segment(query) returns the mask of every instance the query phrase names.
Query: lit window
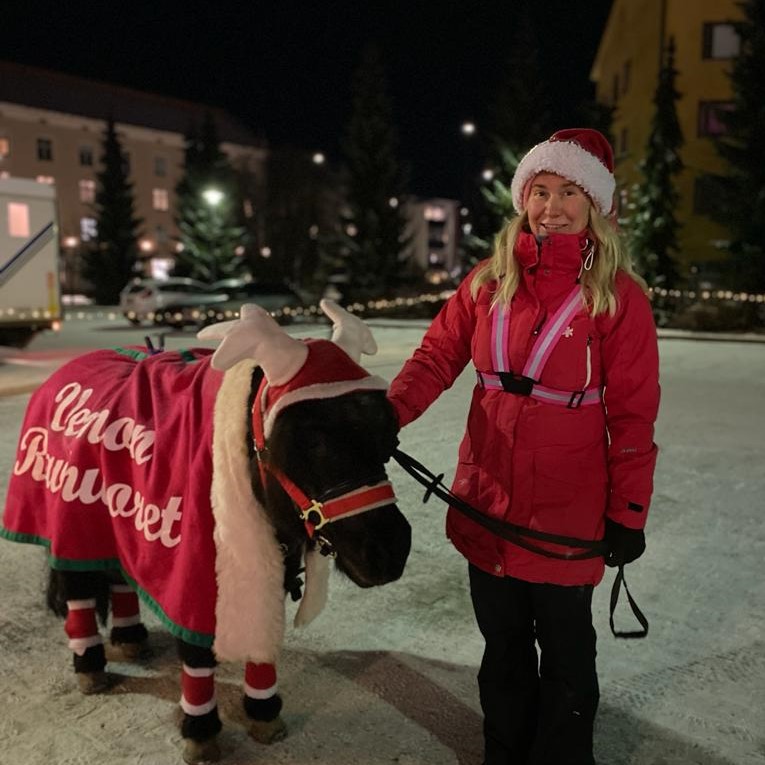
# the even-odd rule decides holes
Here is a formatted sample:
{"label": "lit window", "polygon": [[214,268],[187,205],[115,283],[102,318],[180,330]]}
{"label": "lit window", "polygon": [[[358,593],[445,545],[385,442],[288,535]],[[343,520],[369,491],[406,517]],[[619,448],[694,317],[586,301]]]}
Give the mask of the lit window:
{"label": "lit window", "polygon": [[159,177],[166,177],[166,172],[167,164],[165,158],[158,156],[154,158],[154,174]]}
{"label": "lit window", "polygon": [[37,159],[41,161],[52,161],[53,157],[53,151],[52,142],[50,139],[42,138],[37,138]]}
{"label": "lit window", "polygon": [[93,166],[94,162],[93,150],[91,146],[81,146],[79,150],[79,162],[80,166]]}
{"label": "lit window", "polygon": [[698,135],[701,137],[718,136],[727,133],[727,128],[721,115],[725,112],[733,111],[735,105],[731,102],[715,101],[701,101],[699,104],[698,121]]}
{"label": "lit window", "polygon": [[152,204],[154,210],[165,211],[169,210],[169,198],[167,189],[157,188],[152,189]]}
{"label": "lit window", "polygon": [[83,242],[91,241],[97,237],[97,223],[95,218],[89,217],[84,217],[80,219],[80,237]]}
{"label": "lit window", "polygon": [[83,179],[79,181],[79,195],[81,203],[93,203],[95,200],[96,184],[94,180],[88,179]]}
{"label": "lit window", "polygon": [[49,185],[53,185],[55,182],[55,178],[52,176],[42,175],[38,175],[35,180],[39,183]]}
{"label": "lit window", "polygon": [[29,205],[22,203],[16,203],[12,202],[7,204],[8,226],[8,232],[11,237],[28,238],[30,235],[30,228]]}
{"label": "lit window", "polygon": [[8,157],[10,153],[10,143],[9,139],[4,137],[0,137],[0,160]]}
{"label": "lit window", "polygon": [[446,221],[446,211],[443,207],[435,205],[427,205],[424,210],[424,218],[428,221]]}
{"label": "lit window", "polygon": [[733,24],[729,23],[705,23],[703,27],[703,59],[728,59],[735,58],[740,53],[740,39]]}

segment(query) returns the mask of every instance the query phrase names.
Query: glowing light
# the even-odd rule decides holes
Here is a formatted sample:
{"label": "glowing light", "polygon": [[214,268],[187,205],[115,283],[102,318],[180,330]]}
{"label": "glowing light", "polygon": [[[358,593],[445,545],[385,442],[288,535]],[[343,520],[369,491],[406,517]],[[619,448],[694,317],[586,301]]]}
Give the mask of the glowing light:
{"label": "glowing light", "polygon": [[151,252],[154,246],[152,240],[144,239],[139,242],[139,247],[142,252]]}
{"label": "glowing light", "polygon": [[215,207],[221,203],[224,197],[223,192],[215,188],[209,188],[202,191],[202,196],[207,203],[212,207]]}
{"label": "glowing light", "polygon": [[475,134],[476,130],[475,124],[471,121],[466,121],[462,123],[461,128],[460,128],[463,135],[467,136],[471,136]]}
{"label": "glowing light", "polygon": [[494,177],[494,171],[491,169],[487,168],[482,171],[482,179],[485,181],[491,181]]}
{"label": "glowing light", "polygon": [[68,248],[72,248],[76,247],[79,243],[79,238],[75,236],[68,236],[64,238],[63,243],[64,247]]}
{"label": "glowing light", "polygon": [[326,159],[325,155],[321,152],[315,152],[312,157],[312,161],[314,164],[321,165],[325,163]]}
{"label": "glowing light", "polygon": [[267,258],[271,257],[272,253],[271,248],[267,246],[265,246],[261,248],[260,253],[263,258]]}

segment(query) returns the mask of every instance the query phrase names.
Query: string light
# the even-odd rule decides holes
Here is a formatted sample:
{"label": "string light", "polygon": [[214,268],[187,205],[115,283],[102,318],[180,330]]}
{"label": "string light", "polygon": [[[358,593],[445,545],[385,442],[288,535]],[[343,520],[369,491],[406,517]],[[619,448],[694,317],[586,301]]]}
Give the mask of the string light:
{"label": "string light", "polygon": [[[655,297],[694,301],[731,301],[739,303],[765,303],[765,295],[745,292],[734,292],[729,290],[701,291],[658,288],[652,288],[648,291]],[[365,303],[355,302],[345,308],[350,312],[358,314],[369,312],[383,312],[391,309],[443,302],[453,294],[455,290],[447,290],[436,293],[421,294],[415,297],[401,297],[374,299]],[[118,321],[123,319],[122,314],[113,309],[100,309],[91,311],[64,311],[64,320],[107,321]],[[10,307],[4,309],[0,307],[0,318],[11,317],[17,320],[23,320],[29,318],[52,318],[51,312],[36,310],[31,308],[26,310]],[[288,307],[270,312],[274,318],[301,316],[315,316],[322,313],[317,303],[302,307]],[[195,320],[205,317],[207,321],[238,317],[238,312],[226,311],[225,315],[213,309],[205,311],[196,310],[191,314]],[[161,321],[166,317],[161,311],[156,314],[150,311],[146,316],[147,321]],[[124,317],[133,320],[140,319],[136,313],[128,312]]]}

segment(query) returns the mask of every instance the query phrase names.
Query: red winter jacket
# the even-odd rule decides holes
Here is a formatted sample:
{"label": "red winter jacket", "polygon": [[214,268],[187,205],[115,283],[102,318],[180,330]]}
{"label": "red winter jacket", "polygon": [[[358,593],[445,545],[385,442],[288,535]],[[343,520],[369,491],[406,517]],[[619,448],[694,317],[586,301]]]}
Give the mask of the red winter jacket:
{"label": "red winter jacket", "polygon": [[[475,386],[452,491],[482,512],[528,528],[580,539],[597,540],[603,537],[605,516],[629,528],[643,528],[650,501],[657,448],[652,439],[659,400],[657,338],[649,302],[639,285],[621,270],[616,276],[617,308],[615,315],[602,314],[593,319],[583,309],[572,319],[551,353],[537,382],[560,391],[582,390],[590,373],[590,385],[604,387],[603,402],[573,409],[502,391]],[[496,283],[484,284],[474,301],[469,286],[483,262],[468,276],[432,323],[421,344],[391,384],[389,395],[402,427],[417,418],[456,379],[470,360],[478,371],[492,372],[490,299]],[[520,234],[515,252],[522,269],[522,279],[511,303],[508,347],[511,370],[520,374],[535,340],[534,330],[558,309],[576,285],[582,262],[582,237],[575,235],[550,235],[539,246],[531,233]],[[490,574],[564,585],[598,584],[604,573],[603,557],[576,561],[548,558],[500,539],[453,509],[448,510],[447,535],[469,561]]]}

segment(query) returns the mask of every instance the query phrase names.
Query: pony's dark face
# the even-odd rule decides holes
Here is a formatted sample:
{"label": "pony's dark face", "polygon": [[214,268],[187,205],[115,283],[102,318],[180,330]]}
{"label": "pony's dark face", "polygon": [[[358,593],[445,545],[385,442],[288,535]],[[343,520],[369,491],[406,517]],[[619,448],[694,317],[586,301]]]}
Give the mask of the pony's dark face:
{"label": "pony's dark face", "polygon": [[[397,444],[397,426],[393,410],[383,391],[364,391],[345,394],[331,399],[302,401],[285,408],[277,417],[267,444],[269,461],[301,488],[308,497],[314,499],[373,484],[385,479],[385,465]],[[322,527],[320,533],[330,543],[336,554],[336,566],[359,586],[366,587],[388,583],[401,577],[410,549],[411,527],[393,503],[357,514],[338,519]],[[292,503],[281,501],[277,510],[279,517],[273,518],[274,508],[267,508],[280,534],[306,533],[297,511]]]}

